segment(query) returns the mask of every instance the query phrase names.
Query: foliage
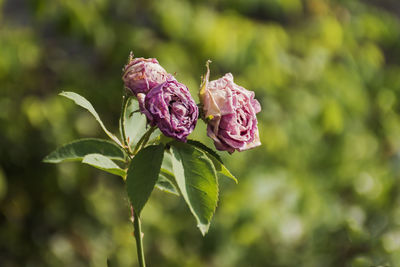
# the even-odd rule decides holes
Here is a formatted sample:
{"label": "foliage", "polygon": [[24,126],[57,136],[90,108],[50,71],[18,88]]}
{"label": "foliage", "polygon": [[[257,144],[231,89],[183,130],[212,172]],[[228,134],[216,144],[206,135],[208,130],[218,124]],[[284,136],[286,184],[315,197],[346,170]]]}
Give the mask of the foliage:
{"label": "foliage", "polygon": [[[207,234],[218,200],[218,174],[237,180],[224,165],[221,159],[215,151],[198,141],[191,140],[187,144],[179,141],[174,141],[161,134],[150,141],[150,137],[155,132],[156,126],[149,127],[142,118],[146,115],[137,112],[138,101],[134,100],[135,96],[129,96],[124,94],[120,117],[120,127],[121,141],[105,127],[100,117],[89,101],[75,92],[62,92],[60,95],[72,100],[78,105],[89,111],[97,121],[103,130],[115,143],[108,142],[102,139],[81,139],[66,144],[58,148],[44,158],[43,162],[50,163],[58,163],[68,161],[79,161],[109,173],[122,177],[126,182],[126,187],[131,207],[139,266],[145,266],[145,259],[143,247],[140,215],[152,192],[155,187],[167,192],[183,196],[198,223],[198,227],[203,235]],[[166,157],[164,165],[173,165],[168,170],[162,169],[164,155],[172,154]],[[117,165],[113,160],[123,161],[124,169]],[[194,115],[197,121],[198,112]],[[144,129],[135,129],[142,126]],[[125,126],[129,126],[128,131]]]}
{"label": "foliage", "polygon": [[[74,163],[51,166],[39,163],[55,146],[82,137],[105,138],[90,114],[54,95],[62,90],[71,90],[90,97],[109,132],[117,132],[118,125],[111,124],[118,118],[121,88],[120,69],[131,49],[138,55],[156,57],[171,73],[176,72],[195,96],[206,59],[211,58],[213,75],[232,71],[239,84],[254,90],[264,109],[259,117],[262,147],[244,154],[235,153],[226,164],[240,180],[237,187],[228,179],[217,180],[225,187],[219,194],[221,204],[205,239],[193,231],[194,219],[189,216],[185,204],[173,195],[154,191],[142,214],[145,225],[147,257],[151,266],[361,266],[394,265],[400,261],[399,173],[400,120],[398,99],[400,95],[400,24],[396,14],[379,6],[394,1],[334,1],[314,0],[198,1],[164,0],[160,1],[60,0],[0,1],[3,11],[0,15],[0,83],[0,261],[3,266],[100,266],[109,258],[111,263],[122,266],[136,263],[133,238],[125,233],[132,231],[122,180],[88,167],[79,167]],[[189,137],[211,145],[203,139],[205,128],[200,127]]]}

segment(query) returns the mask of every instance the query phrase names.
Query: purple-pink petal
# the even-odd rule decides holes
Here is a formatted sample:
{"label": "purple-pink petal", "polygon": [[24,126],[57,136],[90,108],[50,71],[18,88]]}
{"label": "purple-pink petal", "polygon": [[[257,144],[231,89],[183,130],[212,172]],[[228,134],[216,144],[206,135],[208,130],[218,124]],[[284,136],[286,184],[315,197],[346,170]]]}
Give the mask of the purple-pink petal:
{"label": "purple-pink petal", "polygon": [[124,82],[125,87],[135,95],[139,93],[146,93],[154,87],[164,82],[168,79],[171,79],[172,75],[168,74],[162,66],[158,62],[156,59],[152,58],[147,59],[143,58],[133,58],[124,68],[124,73],[122,78]]}
{"label": "purple-pink petal", "polygon": [[144,98],[141,94],[140,96],[143,100],[139,100],[141,112],[146,115],[150,124],[159,128],[164,135],[175,138],[181,141],[186,141],[187,136],[193,131],[197,122],[198,114],[198,109],[186,86],[178,82],[174,79],[171,79],[151,89]]}
{"label": "purple-pink petal", "polygon": [[217,149],[232,153],[236,150],[243,151],[260,145],[256,114],[261,111],[261,107],[258,101],[254,97],[254,92],[248,90],[234,83],[232,74],[228,73],[220,79],[209,82],[206,88],[205,93],[201,95],[201,99],[203,106],[205,116],[208,120],[207,135],[212,138]]}

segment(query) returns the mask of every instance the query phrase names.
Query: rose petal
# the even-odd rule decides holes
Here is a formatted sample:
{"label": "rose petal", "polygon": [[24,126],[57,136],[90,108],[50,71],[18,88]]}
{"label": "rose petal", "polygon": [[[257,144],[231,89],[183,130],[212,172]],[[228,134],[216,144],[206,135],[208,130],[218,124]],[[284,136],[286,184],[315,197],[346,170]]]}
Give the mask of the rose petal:
{"label": "rose petal", "polygon": [[227,72],[222,78],[206,83],[205,93],[200,94],[202,104],[205,118],[209,119],[207,130],[207,135],[213,139],[215,147],[219,150],[224,150],[231,153],[236,150],[243,151],[261,145],[258,131],[256,113],[261,112],[261,107],[258,101],[254,97],[254,92],[248,90],[234,83],[232,74]]}

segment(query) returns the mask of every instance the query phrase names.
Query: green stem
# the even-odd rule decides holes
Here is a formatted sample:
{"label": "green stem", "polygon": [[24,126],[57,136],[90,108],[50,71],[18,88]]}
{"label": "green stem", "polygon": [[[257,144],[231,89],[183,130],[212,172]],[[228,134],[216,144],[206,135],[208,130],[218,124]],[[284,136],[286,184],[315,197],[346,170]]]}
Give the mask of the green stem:
{"label": "green stem", "polygon": [[132,153],[132,152],[130,148],[129,143],[126,137],[125,124],[125,118],[128,101],[129,98],[127,94],[124,94],[123,97],[121,109],[120,125],[120,129],[123,147],[126,151],[128,154],[130,158]]}
{"label": "green stem", "polygon": [[140,150],[142,148],[146,145],[151,135],[154,131],[156,128],[155,126],[151,126],[141,138],[138,142],[136,146],[133,151],[133,155],[136,155]]}
{"label": "green stem", "polygon": [[[147,143],[151,135],[156,128],[157,127],[152,127],[146,131],[137,144],[133,151],[131,149],[128,141],[126,137],[125,128],[124,118],[125,118],[128,101],[128,96],[125,94],[123,98],[121,110],[120,127],[121,135],[123,142],[123,146],[125,150],[126,150],[131,160]],[[140,267],[145,267],[145,260],[143,246],[141,227],[141,224],[139,216],[133,209],[131,205],[132,212],[134,231],[134,235],[136,242],[138,261]]]}
{"label": "green stem", "polygon": [[125,131],[125,125],[124,120],[126,112],[126,106],[128,98],[126,94],[123,95],[121,110],[120,125],[121,133],[121,137],[124,145],[127,145],[127,143]]}
{"label": "green stem", "polygon": [[157,127],[155,126],[153,126],[146,132],[145,137],[140,148],[141,149],[145,147],[145,146],[148,142],[152,133],[154,132]]}
{"label": "green stem", "polygon": [[139,216],[132,210],[133,214],[134,234],[136,241],[137,253],[139,264],[140,267],[145,267],[145,260],[143,246],[142,235],[141,228],[141,224]]}

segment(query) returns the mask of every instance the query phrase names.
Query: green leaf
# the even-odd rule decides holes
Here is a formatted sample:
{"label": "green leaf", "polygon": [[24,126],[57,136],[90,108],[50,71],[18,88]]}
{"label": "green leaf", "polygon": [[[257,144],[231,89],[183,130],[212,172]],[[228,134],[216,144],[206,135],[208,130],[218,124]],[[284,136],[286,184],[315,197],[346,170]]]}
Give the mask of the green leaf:
{"label": "green leaf", "polygon": [[129,141],[128,145],[133,149],[146,131],[146,125],[147,121],[145,115],[140,113],[139,109],[139,105],[137,99],[133,97],[129,97],[126,107],[124,119],[125,136]]}
{"label": "green leaf", "polygon": [[95,110],[90,102],[85,98],[76,93],[72,92],[62,92],[58,95],[60,95],[72,100],[78,105],[84,108],[90,112],[95,118],[98,122],[106,134],[114,141],[118,144],[121,145],[121,144],[119,140],[116,136],[106,129],[98,114]]}
{"label": "green leaf", "polygon": [[64,145],[58,148],[43,159],[43,162],[50,163],[58,163],[66,161],[81,161],[86,155],[91,154],[101,154],[111,159],[122,161],[126,161],[126,155],[124,151],[118,146],[114,143],[103,139],[89,138],[84,139],[80,139]]}
{"label": "green leaf", "polygon": [[101,154],[88,154],[83,158],[82,163],[84,163],[99,169],[122,177],[124,179],[126,175],[126,171],[122,169],[116,164],[113,161],[106,157]]}
{"label": "green leaf", "polygon": [[171,145],[173,170],[179,190],[197,221],[199,229],[204,236],[207,232],[214,212],[215,211],[218,199],[218,191],[217,174],[212,162],[206,154],[201,150],[188,144],[174,141]]}
{"label": "green leaf", "polygon": [[[167,171],[173,175],[173,171],[172,158],[171,153],[167,150],[165,150],[162,164],[162,169],[166,170]],[[173,181],[175,180],[174,178]]]}
{"label": "green leaf", "polygon": [[179,191],[177,188],[175,177],[173,173],[171,155],[168,150],[165,150],[158,181],[156,185],[160,190],[177,195],[179,195]]}
{"label": "green leaf", "polygon": [[231,179],[235,181],[236,184],[238,184],[238,182],[237,178],[233,175],[231,173],[225,166],[214,159],[213,159],[211,155],[210,158],[212,160],[217,171],[219,176],[224,176]]}
{"label": "green leaf", "polygon": [[162,136],[163,136],[162,132],[158,129],[160,128],[156,128],[151,134],[149,138],[149,140],[148,144],[153,144],[155,142],[160,143],[159,141],[161,137]]}
{"label": "green leaf", "polygon": [[238,181],[237,178],[233,175],[231,173],[226,167],[223,163],[219,155],[213,150],[200,142],[193,140],[189,140],[186,142],[194,146],[195,146],[201,150],[206,153],[206,154],[212,161],[216,170],[217,171],[219,176],[224,176],[226,177],[234,180],[237,185]]}
{"label": "green leaf", "polygon": [[173,184],[175,183],[176,184],[174,175],[170,172],[162,168],[161,168],[158,180],[156,184],[157,188],[163,191],[179,196],[179,191],[178,193],[177,186]]}
{"label": "green leaf", "polygon": [[163,145],[152,145],[140,150],[138,154],[132,159],[130,166],[128,170],[126,182],[128,195],[135,211],[139,215],[147,201],[158,179],[162,162],[164,149]]}
{"label": "green leaf", "polygon": [[114,263],[112,263],[112,260],[108,258],[106,263],[107,265],[107,267],[113,267],[114,265]]}
{"label": "green leaf", "polygon": [[186,141],[188,143],[195,146],[200,149],[210,154],[220,162],[223,163],[222,160],[218,154],[213,150],[204,144],[198,141],[191,139],[190,139]]}

